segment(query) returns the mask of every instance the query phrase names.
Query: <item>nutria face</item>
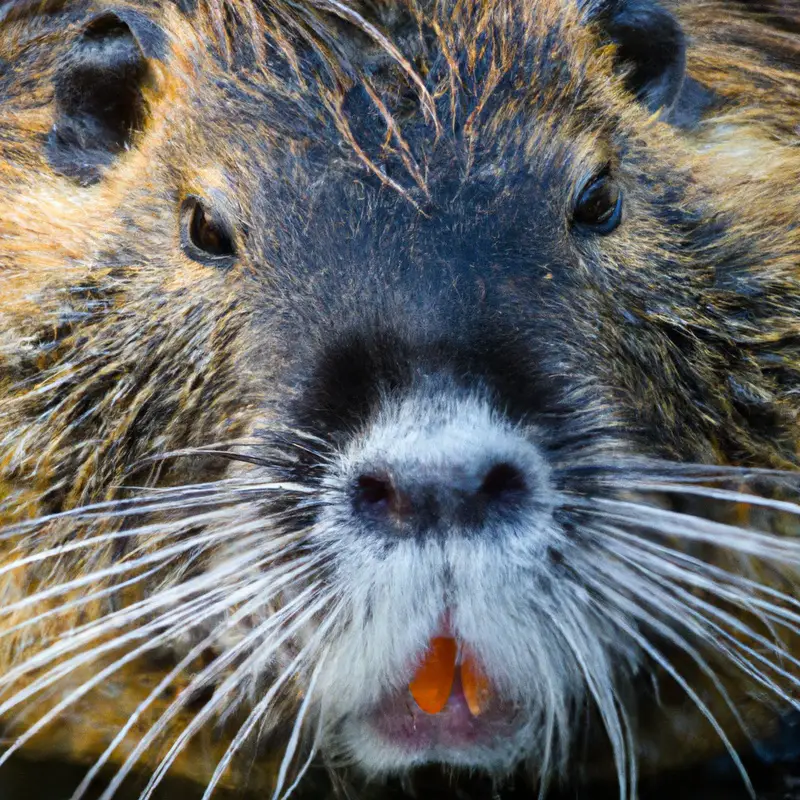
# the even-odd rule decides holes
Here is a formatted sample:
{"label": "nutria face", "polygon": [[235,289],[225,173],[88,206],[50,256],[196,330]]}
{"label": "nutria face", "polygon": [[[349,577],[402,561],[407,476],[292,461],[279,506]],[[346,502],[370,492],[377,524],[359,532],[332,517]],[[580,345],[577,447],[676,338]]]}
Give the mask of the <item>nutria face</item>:
{"label": "nutria face", "polygon": [[[45,154],[78,205],[113,196],[114,214],[87,232],[104,308],[71,328],[51,368],[56,377],[76,353],[92,352],[83,374],[64,378],[83,403],[47,405],[49,426],[84,434],[87,449],[58,450],[54,475],[65,481],[49,510],[102,498],[119,474],[151,480],[140,459],[183,450],[161,483],[190,487],[163,502],[183,515],[165,524],[186,545],[185,579],[168,601],[200,604],[175,648],[182,658],[202,639],[219,664],[204,680],[220,687],[207,717],[247,693],[243,734],[290,716],[331,761],[353,762],[368,774],[401,772],[428,761],[506,773],[523,760],[546,779],[582,739],[587,708],[606,731],[621,782],[645,734],[636,726],[659,701],[646,688],[655,674],[686,689],[699,728],[725,706],[692,690],[715,653],[696,654],[705,639],[724,637],[713,604],[701,614],[686,586],[710,590],[702,558],[721,568],[738,553],[781,558],[725,514],[739,494],[719,489],[716,508],[700,481],[724,478],[726,464],[771,466],[795,463],[793,429],[780,403],[749,415],[745,389],[757,369],[737,342],[755,313],[738,284],[766,246],[718,214],[681,127],[695,124],[708,94],[684,79],[683,39],[673,18],[651,3],[508,2],[442,8],[419,22],[425,45],[404,40],[414,78],[394,54],[350,66],[365,72],[341,80],[309,44],[265,32],[265,54],[243,48],[231,62],[196,48],[171,57],[149,19],[117,12],[90,23],[57,68],[56,121]],[[116,59],[124,59],[127,95],[98,109],[81,96],[81,85]],[[749,602],[741,584],[713,573],[733,610]],[[22,428],[45,437],[40,405]],[[673,502],[679,478],[702,497]],[[101,446],[104,455],[88,478],[89,449]],[[299,707],[281,694],[296,684],[303,699]],[[201,447],[224,452],[216,462],[197,456]],[[85,150],[83,129],[106,150]],[[640,37],[656,37],[658,46],[641,53]],[[130,156],[119,143],[136,127]],[[168,625],[160,643],[179,639]]]}

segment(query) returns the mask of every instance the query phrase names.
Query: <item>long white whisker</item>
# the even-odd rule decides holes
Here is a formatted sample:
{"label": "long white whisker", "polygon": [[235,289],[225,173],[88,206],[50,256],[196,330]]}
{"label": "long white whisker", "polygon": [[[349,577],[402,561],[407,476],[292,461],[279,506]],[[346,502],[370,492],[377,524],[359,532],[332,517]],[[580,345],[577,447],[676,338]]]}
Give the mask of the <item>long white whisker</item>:
{"label": "long white whisker", "polygon": [[614,486],[632,489],[639,491],[689,495],[768,508],[772,510],[795,515],[800,515],[800,504],[742,492],[698,485],[684,484],[676,485],[662,482],[632,481],[621,481]]}
{"label": "long white whisker", "polygon": [[[201,800],[210,800],[212,793],[230,764],[235,754],[251,734],[254,728],[261,720],[279,691],[286,682],[297,672],[305,658],[324,637],[337,620],[338,614],[335,610],[331,610],[325,620],[317,629],[309,641],[272,684],[265,695],[252,710],[248,718],[237,733],[219,763]],[[319,670],[323,664],[324,658],[320,657],[317,668]],[[148,800],[149,794],[141,799]]]}
{"label": "long white whisker", "polygon": [[[215,530],[210,533],[199,534],[177,543],[140,557],[96,572],[87,577],[62,584],[67,590],[85,585],[90,582],[126,572],[145,564],[153,563],[204,545],[215,543],[231,535],[223,530]],[[89,540],[73,542],[19,559],[0,568],[0,576],[15,569],[26,567],[54,556],[59,556],[101,543],[112,541],[115,537],[111,535],[102,535]],[[139,535],[161,531],[164,525],[154,525],[140,530]],[[202,515],[191,522],[192,526],[211,520],[211,515]],[[260,521],[251,523],[254,530],[264,523]]]}
{"label": "long white whisker", "polygon": [[783,537],[762,533],[680,513],[628,501],[611,500],[606,498],[592,498],[591,502],[569,501],[583,513],[636,525],[659,534],[677,536],[687,540],[701,541],[771,561],[800,565],[800,542],[794,542]]}
{"label": "long white whisker", "polygon": [[[175,487],[153,488],[129,487],[129,491],[145,491],[141,496],[102,501],[13,523],[0,530],[0,541],[9,539],[31,530],[52,524],[77,519],[82,521],[115,519],[122,517],[141,516],[164,511],[177,510],[212,504],[232,505],[259,498],[271,492],[294,492],[309,494],[308,488],[289,482],[234,478]],[[187,504],[187,499],[192,499],[192,503]]]}
{"label": "long white whisker", "polygon": [[[756,800],[755,792],[748,773],[739,755],[719,722],[711,711],[688,682],[659,650],[652,645],[635,627],[617,614],[610,614],[603,605],[597,604],[598,610],[605,615],[607,619],[631,639],[678,684],[713,728],[719,737],[737,769],[751,797]],[[603,583],[591,579],[591,585],[600,595],[605,597],[619,609],[626,608],[629,613],[652,626],[690,656],[713,682],[734,715],[741,724],[741,719],[724,688],[702,657],[682,637],[616,591]]]}
{"label": "long white whisker", "polygon": [[[715,594],[721,598],[741,605],[745,605],[769,627],[768,621],[770,620],[800,635],[800,615],[759,597],[758,593],[764,594],[790,606],[800,609],[800,603],[797,599],[763,584],[733,573],[684,553],[639,537],[613,526],[603,526],[602,530],[616,538],[632,543],[636,550],[647,550],[665,557],[664,562],[671,563],[676,570],[681,570],[681,579],[685,582]],[[693,568],[684,570],[673,562],[682,562]],[[743,589],[747,591],[746,596],[736,589]]]}
{"label": "long white whisker", "polygon": [[[242,678],[250,669],[255,658],[264,658],[278,648],[327,603],[326,597],[306,609],[304,613],[295,619],[268,648],[261,647],[233,672],[215,691],[215,697],[223,698],[238,685]],[[212,698],[195,716],[177,738],[156,769],[139,800],[146,800],[156,788],[177,756],[189,740],[216,711],[216,702]],[[164,713],[158,723],[142,738],[99,800],[110,800],[141,755],[181,706],[183,701],[179,695]],[[278,615],[274,615],[241,642],[227,649],[214,663],[220,662],[220,667],[232,661],[238,653],[254,642],[263,637],[264,633],[282,622]],[[207,678],[207,668],[192,680],[182,693],[187,695],[203,686]],[[295,607],[313,595],[313,586],[302,592],[290,602]]]}
{"label": "long white whisker", "polygon": [[[581,466],[580,472],[589,472],[594,482],[601,481],[609,485],[617,486],[624,481],[638,486],[640,481],[645,480],[696,485],[700,483],[742,481],[757,479],[763,481],[772,481],[796,488],[800,487],[800,477],[797,471],[772,468],[691,462],[678,462],[660,459],[634,457],[632,458],[615,458],[613,462],[590,460]],[[572,455],[569,462],[560,467],[563,471],[575,472],[575,459]]]}
{"label": "long white whisker", "polygon": [[28,627],[33,626],[49,618],[66,613],[74,609],[111,595],[145,580],[155,575],[171,563],[165,562],[141,574],[127,580],[70,601],[33,617],[27,618],[16,624],[0,631],[0,639],[14,634]]}
{"label": "long white whisker", "polygon": [[655,553],[660,554],[674,561],[681,561],[694,568],[696,574],[706,573],[718,579],[724,583],[738,586],[751,592],[755,592],[767,595],[785,604],[800,609],[800,600],[792,596],[764,584],[759,583],[742,575],[728,571],[716,565],[702,560],[687,553],[636,535],[620,528],[604,526],[604,530],[612,533],[614,537],[624,539],[637,547],[645,548]]}
{"label": "long white whisker", "polygon": [[[246,567],[252,562],[264,557],[259,550],[229,559],[212,574],[207,573],[190,579],[167,590],[163,590],[140,601],[73,630],[68,638],[40,651],[0,677],[0,685],[14,682],[29,671],[43,666],[53,659],[74,650],[114,629],[127,625],[139,618],[152,614],[156,608],[173,603],[177,600],[183,601],[194,592],[215,591],[219,588],[219,581],[226,576],[234,574],[238,569]],[[267,560],[275,559],[275,555],[269,555]]]}
{"label": "long white whisker", "polygon": [[[184,498],[165,497],[118,500],[84,506],[11,524],[0,530],[0,542],[24,535],[29,538],[31,530],[42,529],[50,536],[49,526],[68,521],[93,522],[148,515],[169,511],[180,511],[210,505],[219,505],[227,501],[226,505],[211,512],[205,511],[202,516],[214,515],[225,516],[231,513],[228,506],[234,504],[234,499],[228,494],[219,493],[208,497],[201,501],[193,500],[191,504],[187,504]],[[121,538],[137,534],[138,529],[122,529],[101,535],[108,538]],[[242,503],[241,499],[236,498],[236,503]],[[87,542],[93,540],[87,539],[80,542]]]}
{"label": "long white whisker", "polygon": [[[265,602],[264,598],[257,596],[243,605],[235,614],[216,627],[198,644],[168,673],[134,711],[125,724],[87,774],[73,795],[72,800],[79,800],[83,795],[116,748],[121,743],[144,712],[161,693],[192,661],[209,647],[220,635],[234,627],[244,618]],[[292,570],[282,576],[282,580],[270,583],[275,591],[280,590],[287,583],[305,575],[314,565],[313,561],[299,569]],[[261,584],[267,581],[262,581],[254,587],[250,586],[248,594],[260,595]],[[213,676],[214,672],[208,667],[203,671],[205,679]],[[213,662],[221,670],[226,662],[219,663]]]}
{"label": "long white whisker", "polygon": [[[207,596],[194,604],[184,604],[172,614],[168,615],[170,627],[157,635],[150,637],[142,644],[115,661],[75,689],[16,740],[11,747],[0,756],[1,766],[8,758],[67,708],[124,666],[150,651],[173,639],[176,634],[185,632],[188,623],[198,624],[201,620],[199,612],[204,612],[206,617],[222,612],[244,599],[250,598],[255,590],[253,584],[231,592],[226,586],[214,594],[222,595],[223,599],[216,603],[210,603]],[[54,676],[50,674],[32,684],[0,707],[0,714],[6,713],[8,706],[13,707],[30,695],[59,679],[73,670],[62,671],[57,669]],[[79,666],[85,661],[82,654],[80,661]],[[292,579],[297,576],[298,570],[295,570]],[[161,622],[159,627],[167,623]]]}
{"label": "long white whisker", "polygon": [[[78,689],[74,690],[17,738],[11,746],[0,755],[0,766],[4,763],[42,729],[66,709],[111,675],[146,652],[159,646],[173,638],[176,634],[185,630],[185,624],[194,618],[198,608],[203,606],[198,602],[197,606],[190,604],[184,607],[170,618],[171,627],[157,636],[150,638],[143,644],[123,656],[82,684]],[[40,679],[4,703],[0,709],[0,714],[3,714],[43,688],[58,680],[80,664],[76,664],[69,670],[55,670],[46,676],[47,680]]]}
{"label": "long white whisker", "polygon": [[[278,556],[271,553],[264,557],[256,550],[235,559],[229,559],[221,568],[156,594],[139,603],[135,613],[128,607],[86,625],[80,633],[73,632],[65,641],[58,642],[9,671],[0,679],[1,683],[11,684],[24,674],[84,645],[116,628],[127,626],[136,618],[151,615],[157,607],[177,603],[186,604],[192,591],[201,592],[202,596],[193,602],[200,603],[222,592],[230,592],[236,587],[219,582],[226,575],[232,575],[245,566],[264,567]],[[143,637],[167,624],[168,613],[94,648],[80,653],[47,673],[42,677],[12,697],[21,700],[38,690],[56,681],[74,669],[112,650]],[[264,581],[275,579],[271,573]]]}
{"label": "long white whisker", "polygon": [[[188,559],[195,560],[203,555],[205,548],[191,552],[194,548],[191,543],[198,544],[196,539],[187,540],[187,547],[176,548],[162,548],[158,558],[143,557],[130,561],[128,569],[105,568],[73,580],[53,586],[28,595],[21,600],[7,605],[2,611],[8,614],[19,611],[27,607],[115,575],[154,562],[159,565],[160,556],[165,556],[158,569],[162,569],[179,555],[184,555],[184,566],[188,565],[186,552],[189,551]],[[220,539],[240,538],[236,545],[240,548],[251,542],[258,544],[257,555],[268,548],[279,553],[278,548],[288,544],[299,544],[298,534],[288,534],[263,541],[260,521],[253,521],[220,531],[217,535]],[[207,577],[203,575],[180,584],[187,589],[211,580],[218,576]],[[131,605],[120,613],[132,613],[142,605],[153,601],[151,598]],[[164,554],[167,549],[172,552],[168,559]],[[242,565],[251,559],[253,555],[248,555]],[[230,563],[221,569],[230,571]],[[107,621],[111,619],[110,615],[104,618]],[[76,633],[79,629],[74,629],[71,633]]]}
{"label": "long white whisker", "polygon": [[280,766],[275,788],[271,800],[280,800],[281,793],[285,783],[288,772],[299,743],[301,731],[310,706],[315,687],[324,663],[324,657],[320,657],[307,685],[305,696],[298,711],[289,741]]}
{"label": "long white whisker", "polygon": [[[732,615],[703,600],[638,562],[635,558],[615,551],[615,556],[622,559],[634,568],[641,571],[652,581],[666,591],[681,598],[684,604],[683,612],[692,614],[694,619],[739,648],[800,688],[800,679],[787,671],[754,649],[741,642],[727,630],[709,618],[709,614],[719,619],[741,633],[754,640],[779,657],[788,661],[796,667],[800,668],[800,661],[792,656],[790,652],[781,648]],[[793,706],[800,709],[800,701],[794,699],[771,680],[753,666],[751,662],[739,654],[735,654],[738,665],[757,681]],[[668,607],[669,595],[661,594],[663,601],[657,605],[663,613]],[[677,614],[670,613],[676,620],[681,621]],[[641,595],[651,603],[654,599]],[[728,655],[733,656],[731,649],[727,648]],[[654,592],[652,584],[647,591]],[[696,609],[701,609],[707,613],[703,614]],[[715,646],[719,649],[719,642],[715,642]],[[745,668],[744,663],[750,666]]]}
{"label": "long white whisker", "polygon": [[[584,625],[576,624],[577,609],[562,597],[562,610],[570,609],[570,614],[563,614],[563,619],[552,620],[567,645],[572,652],[598,709],[611,744],[617,773],[620,796],[620,800],[625,800],[628,796],[628,760],[632,755],[627,752],[627,739],[623,732],[615,695],[608,679],[599,678],[588,664],[598,657],[605,662],[604,654],[586,653],[583,645],[590,643],[582,633],[589,621],[584,619]],[[601,676],[606,676],[610,674],[606,664],[603,669],[595,670]]]}

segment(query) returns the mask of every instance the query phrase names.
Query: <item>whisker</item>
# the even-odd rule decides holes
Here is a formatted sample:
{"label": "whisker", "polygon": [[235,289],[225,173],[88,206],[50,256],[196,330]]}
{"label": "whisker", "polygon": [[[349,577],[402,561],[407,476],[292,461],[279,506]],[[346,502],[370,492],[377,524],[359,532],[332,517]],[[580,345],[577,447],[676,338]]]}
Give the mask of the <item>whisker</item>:
{"label": "whisker", "polygon": [[[188,527],[194,527],[214,522],[231,515],[229,510],[224,515],[219,512],[197,515],[177,523],[155,523],[135,530],[115,532],[93,536],[89,538],[62,543],[55,547],[17,559],[0,567],[0,576],[19,568],[28,567],[54,557],[62,557],[67,554],[124,538],[139,536],[146,536],[151,533],[161,534],[176,525],[182,532]],[[170,555],[183,552],[195,543],[211,542],[220,538],[223,532],[215,530],[210,533],[199,534],[187,540],[182,541],[168,549],[152,554],[154,558],[163,553]]]}
{"label": "whisker", "polygon": [[[788,619],[800,624],[800,615],[795,615],[787,609],[765,601],[756,595],[762,594],[770,597],[786,605],[800,609],[800,601],[794,597],[771,587],[727,570],[679,550],[674,549],[635,535],[616,527],[603,526],[603,530],[617,538],[630,542],[637,548],[646,549],[673,561],[683,562],[694,569],[686,571],[687,580],[690,575],[699,587],[716,591],[725,591],[725,585],[738,586],[750,593],[749,600],[765,610],[784,615]],[[705,580],[701,573],[706,573],[711,577]]]}
{"label": "whisker", "polygon": [[[598,609],[608,620],[633,641],[676,682],[714,729],[732,760],[743,781],[750,796],[756,800],[755,792],[747,770],[724,730],[712,712],[689,683],[661,652],[654,646],[632,625],[616,614],[608,614],[608,608],[594,601]],[[589,584],[599,595],[605,598],[619,610],[626,609],[631,615],[652,627],[686,653],[710,679],[745,732],[746,730],[739,713],[716,675],[697,651],[677,633],[618,592],[601,582],[589,579]],[[615,575],[612,580],[618,585],[619,575]]]}
{"label": "whisker", "polygon": [[[645,575],[655,584],[671,594],[658,593],[661,600],[657,607],[680,622],[680,617],[668,610],[668,602],[674,594],[684,602],[682,610],[693,615],[696,620],[734,644],[800,688],[800,679],[779,666],[754,649],[741,642],[727,630],[710,619],[709,614],[716,617],[748,637],[753,639],[773,653],[800,668],[800,661],[792,656],[785,648],[781,648],[755,631],[736,617],[699,598],[638,562],[635,557],[627,556],[615,550],[614,555]],[[751,666],[751,676],[794,706],[800,709],[800,701],[794,700],[772,681]],[[650,604],[655,605],[653,597],[637,593]],[[649,593],[656,592],[655,586],[651,584],[648,588]],[[702,608],[707,614],[701,614],[696,608]]]}
{"label": "whisker", "polygon": [[616,486],[640,491],[664,493],[698,496],[713,499],[763,507],[797,516],[800,515],[800,504],[733,490],[715,488],[698,485],[674,484],[659,482],[635,481],[620,481]]}
{"label": "whisker", "polygon": [[[205,723],[213,712],[216,704],[213,700],[207,703],[195,716],[177,738],[152,775],[139,800],[148,800],[161,782],[172,764],[190,739]],[[291,629],[282,631],[280,636],[270,645],[269,652],[274,651],[282,645],[316,614],[328,605],[330,599],[328,595],[323,595],[322,599],[315,602],[304,610],[302,614],[294,620]],[[220,685],[215,693],[215,697],[222,698],[235,687],[251,667],[256,658],[264,658],[265,653],[261,650],[252,655],[231,675]],[[99,800],[111,800],[113,793],[109,793],[112,787],[104,793]]]}
{"label": "whisker", "polygon": [[[243,480],[238,478],[179,487],[147,488],[142,496],[117,499],[88,504],[54,513],[20,521],[3,527],[0,531],[0,541],[14,538],[33,529],[68,520],[108,520],[134,516],[141,516],[169,511],[180,511],[192,508],[223,504],[227,506],[249,500],[256,500],[269,497],[271,493],[294,494],[305,496],[314,493],[307,488],[293,482],[269,480]],[[119,487],[134,491],[142,491],[141,487]],[[120,535],[131,535],[126,532],[116,532]],[[223,507],[219,513],[229,510]]]}
{"label": "whisker", "polygon": [[783,483],[787,486],[800,487],[800,473],[796,470],[786,470],[775,468],[679,462],[637,457],[621,457],[609,462],[590,459],[585,463],[576,465],[573,453],[570,460],[562,465],[556,465],[556,470],[571,477],[578,477],[585,474],[595,481],[616,485],[622,475],[631,482],[636,482],[644,476],[652,480],[662,480],[677,483],[721,482],[734,480],[738,482],[742,482],[753,479]]}
{"label": "whisker", "polygon": [[[681,553],[659,545],[653,545],[616,528],[604,526],[600,529],[612,537],[612,541],[622,538],[627,543],[627,552],[635,558],[637,565],[644,559],[653,568],[663,573],[669,573],[680,582],[705,591],[745,609],[762,623],[772,636],[776,645],[785,650],[786,646],[776,630],[775,624],[795,633],[800,633],[800,629],[786,620],[799,617],[789,612],[778,616],[773,609],[784,610],[756,596],[758,592],[771,593],[770,588],[753,581],[744,581],[749,593],[743,594],[735,586],[737,576],[724,570],[715,568],[712,573],[715,578],[706,578],[698,572],[711,572],[711,566],[691,557],[684,559],[675,558]],[[616,553],[621,545],[617,543],[604,542],[603,546]],[[695,569],[687,569],[674,562],[685,560]],[[782,593],[771,592],[778,595]]]}
{"label": "whisker", "polygon": [[[185,624],[193,619],[198,610],[203,608],[203,603],[187,604],[177,613],[170,615],[171,628],[153,637],[97,673],[89,680],[83,683],[78,689],[74,690],[16,739],[0,756],[0,767],[33,737],[67,708],[124,666],[148,651],[160,646],[185,629]],[[34,682],[0,706],[0,714],[4,714],[37,692],[68,674],[77,666],[86,662],[82,659],[80,663],[67,670],[54,670],[54,675],[50,673],[44,678]]]}
{"label": "whisker", "polygon": [[570,500],[570,504],[580,513],[634,524],[659,534],[681,537],[685,539],[705,542],[772,561],[788,562],[800,565],[800,541],[788,540],[784,537],[762,533],[681,513],[653,507],[639,503],[596,497],[591,500],[579,501]]}
{"label": "whisker", "polygon": [[[574,656],[601,717],[612,748],[619,786],[620,800],[625,800],[628,796],[628,765],[632,755],[627,750],[627,739],[623,733],[616,698],[608,676],[612,673],[606,662],[605,653],[586,653],[585,646],[591,642],[581,632],[587,628],[588,621],[584,619],[585,625],[578,624],[576,633],[576,616],[586,616],[578,611],[573,604],[562,597],[562,610],[571,612],[563,614],[563,619],[555,617],[551,620]],[[597,658],[604,667],[593,670],[589,664]],[[605,676],[606,680],[600,679],[596,676]]]}
{"label": "whisker", "polygon": [[[144,599],[71,631],[69,637],[43,650],[0,676],[0,684],[14,682],[28,672],[45,665],[55,658],[82,647],[90,641],[152,613],[161,606],[183,602],[194,593],[225,591],[229,589],[221,580],[229,575],[235,575],[237,571],[252,565],[264,566],[282,555],[271,552],[267,555],[257,549],[230,559],[210,573],[204,574],[149,596]],[[143,631],[140,627],[128,634],[133,637]]]}
{"label": "whisker", "polygon": [[[266,603],[268,600],[258,596],[246,603],[234,613],[232,617],[226,619],[198,644],[188,652],[137,707],[115,737],[88,772],[73,795],[71,800],[80,800],[109,758],[141,716],[152,703],[190,663],[209,647],[224,633],[234,627],[244,618]],[[274,588],[279,589],[292,580],[302,576],[316,565],[312,562],[285,576]],[[227,662],[221,663],[217,659],[194,678],[204,680],[211,678],[215,673],[211,666],[215,667],[216,671],[223,668]],[[271,626],[282,616],[282,610],[268,620]],[[260,585],[252,588],[251,594],[260,595]],[[191,696],[188,686],[179,696]],[[263,634],[262,625],[255,630]],[[237,649],[233,648],[234,656]],[[180,706],[175,706],[178,711]],[[246,646],[242,643],[241,648]]]}
{"label": "whisker", "polygon": [[58,512],[20,521],[4,527],[0,533],[0,540],[6,540],[33,529],[72,519],[107,519],[128,516],[134,516],[170,510],[179,510],[185,507],[184,501],[188,497],[202,497],[215,498],[219,501],[232,496],[237,497],[235,489],[212,489],[213,484],[208,484],[208,490],[182,488],[178,493],[172,489],[148,489],[148,494],[140,497],[110,500],[84,505]]}
{"label": "whisker", "polygon": [[[217,529],[180,540],[177,544],[161,547],[154,551],[146,550],[144,554],[134,558],[128,558],[110,567],[105,567],[92,573],[83,574],[78,578],[48,587],[0,609],[0,614],[10,614],[61,594],[159,562],[173,560],[178,556],[186,556],[187,552],[194,560],[202,555],[213,545],[239,539],[238,544],[257,540],[259,534],[263,533],[265,520],[262,518],[231,527]],[[272,538],[269,543],[272,547],[278,542],[285,543],[297,539],[298,534],[292,533],[280,538]],[[150,540],[149,547],[153,547],[154,541]],[[159,530],[158,526],[153,526],[155,530]]]}
{"label": "whisker", "polygon": [[[212,456],[232,461],[250,464],[250,465],[268,468],[274,466],[274,459],[219,449],[203,449],[191,448],[189,449],[173,451],[169,453],[151,456],[144,460],[144,464],[150,461],[160,461],[172,458],[204,456]],[[313,488],[296,484],[286,484],[294,487],[293,491],[308,493],[315,491]]]}
{"label": "whisker", "polygon": [[[201,688],[238,656],[239,652],[261,637],[272,627],[293,611],[295,606],[305,599],[310,590],[306,590],[279,612],[257,627],[240,642],[228,648],[210,664],[198,673],[180,693],[140,740],[118,771],[106,791],[111,798],[143,753],[157,738],[169,723],[196,691]],[[206,705],[213,705],[213,699]],[[212,710],[207,715],[211,716]]]}
{"label": "whisker", "polygon": [[[275,788],[273,792],[272,800],[279,800],[287,777],[288,771],[299,743],[301,730],[308,712],[315,687],[324,664],[324,654],[319,658],[305,691],[305,696],[296,717],[285,753],[280,766]],[[297,777],[298,781],[302,776],[302,772]],[[206,792],[210,796],[209,791],[212,787]]]}
{"label": "whisker", "polygon": [[557,728],[561,735],[559,743],[561,760],[559,767],[563,772],[565,756],[568,750],[567,735],[568,727],[566,723],[566,716],[563,699],[552,685],[552,680],[548,674],[546,679],[548,700],[544,705],[545,722],[544,727],[546,732],[544,738],[545,744],[541,762],[538,766],[539,787],[538,800],[544,800],[551,781],[550,766],[554,759],[555,740]]}
{"label": "whisker", "polygon": [[293,782],[284,794],[282,798],[287,799],[292,795],[299,785],[301,781],[308,771],[319,750],[319,744],[321,737],[323,726],[323,718],[320,712],[319,719],[315,735],[309,750],[309,755],[297,773]]}
{"label": "whisker", "polygon": [[[159,647],[172,639],[176,634],[186,632],[188,623],[194,628],[203,618],[200,612],[204,612],[205,618],[227,610],[242,600],[253,596],[269,579],[265,579],[257,584],[246,584],[241,588],[234,591],[222,589],[216,594],[223,598],[220,602],[212,603],[205,597],[195,604],[184,604],[173,614],[169,614],[171,627],[155,636],[149,638],[141,645],[110,664],[74,690],[18,738],[0,757],[0,766],[42,729],[66,709],[124,666],[138,658],[145,653]],[[26,698],[15,697],[0,706],[0,714],[5,714],[9,707],[13,707]],[[48,679],[45,686],[69,673],[71,669],[66,672],[60,671],[55,679],[50,676],[43,676]],[[37,687],[34,691],[28,692],[29,686],[20,693],[29,696],[44,687]],[[299,574],[296,569],[291,576],[292,581]],[[33,687],[39,682],[34,682]]]}
{"label": "whisker", "polygon": [[[319,626],[310,640],[271,685],[265,695],[254,707],[219,762],[204,794],[202,800],[210,800],[211,795],[230,764],[235,754],[251,734],[256,725],[260,722],[278,692],[282,687],[299,669],[303,661],[316,645],[317,640],[322,640],[337,619],[338,615],[333,609],[324,622]],[[315,680],[323,664],[324,656],[320,656],[315,674],[311,677]],[[141,800],[148,800],[149,795],[145,795]]]}
{"label": "whisker", "polygon": [[75,609],[117,593],[157,574],[172,563],[168,561],[132,578],[70,601],[30,618],[25,619],[10,627],[0,630],[0,639],[12,635],[52,617],[67,613]]}

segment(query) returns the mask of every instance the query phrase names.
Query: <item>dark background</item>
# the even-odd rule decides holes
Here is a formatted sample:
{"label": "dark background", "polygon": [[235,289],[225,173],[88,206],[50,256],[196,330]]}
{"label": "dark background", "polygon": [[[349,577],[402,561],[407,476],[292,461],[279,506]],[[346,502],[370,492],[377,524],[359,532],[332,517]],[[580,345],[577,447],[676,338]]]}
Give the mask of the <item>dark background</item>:
{"label": "dark background", "polygon": [[[28,761],[16,759],[0,769],[0,800],[68,800],[83,774],[82,768],[58,763]],[[658,784],[646,784],[641,787],[639,800],[747,800],[748,796],[729,769],[720,766],[684,775],[671,775],[660,779]],[[508,787],[495,794],[490,784],[474,779],[467,779],[454,783],[433,774],[421,777],[415,782],[414,795],[420,800],[536,800],[538,794],[529,787]],[[759,800],[800,800],[800,763],[773,765],[755,762],[749,765],[752,777],[759,790]],[[199,800],[203,792],[196,786],[185,782],[165,781],[156,800]],[[550,796],[547,800],[619,800],[618,792],[612,786],[605,789],[595,787],[590,790],[573,790]],[[376,788],[367,793],[354,788],[350,789],[350,800],[398,800],[406,796],[399,787],[390,784]],[[331,800],[334,796],[320,774],[310,778],[316,784],[292,800]],[[135,800],[144,784],[134,779],[118,796],[117,800]],[[245,796],[219,791],[214,800],[245,800]],[[96,793],[86,800],[96,800]],[[257,800],[265,800],[262,793]]]}

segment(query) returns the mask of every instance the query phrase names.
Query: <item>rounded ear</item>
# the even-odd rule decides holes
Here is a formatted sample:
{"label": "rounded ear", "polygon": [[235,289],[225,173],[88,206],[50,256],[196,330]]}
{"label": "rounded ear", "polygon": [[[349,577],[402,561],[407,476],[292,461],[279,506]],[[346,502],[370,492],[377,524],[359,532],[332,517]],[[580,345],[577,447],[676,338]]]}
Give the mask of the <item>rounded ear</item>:
{"label": "rounded ear", "polygon": [[628,88],[653,112],[663,108],[671,109],[676,105],[684,84],[686,59],[686,46],[684,34],[677,20],[667,11],[651,0],[595,0],[590,3],[589,16],[591,21],[596,22],[616,46],[620,68],[624,72]]}
{"label": "rounded ear", "polygon": [[55,119],[47,144],[47,157],[56,171],[86,186],[96,182],[120,154],[129,148],[137,132],[142,128],[146,118],[145,88],[153,80],[149,59],[165,60],[167,50],[166,36],[156,24],[138,12],[126,9],[100,14],[91,19],[67,52],[56,72],[55,87]]}

